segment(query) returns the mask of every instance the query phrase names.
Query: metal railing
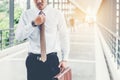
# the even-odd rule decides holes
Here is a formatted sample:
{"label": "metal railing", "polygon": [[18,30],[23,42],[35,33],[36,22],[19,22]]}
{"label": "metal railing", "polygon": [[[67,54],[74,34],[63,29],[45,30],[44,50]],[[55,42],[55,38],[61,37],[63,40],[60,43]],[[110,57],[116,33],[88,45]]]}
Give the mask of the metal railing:
{"label": "metal railing", "polygon": [[117,65],[118,70],[120,66],[120,37],[118,36],[116,35],[118,34],[113,33],[111,30],[104,26],[100,24],[99,23],[100,27],[99,25],[100,31],[101,31],[104,38],[111,51],[113,56],[114,56],[114,60],[116,63]]}
{"label": "metal railing", "polygon": [[5,48],[11,47],[18,44],[25,42],[26,41],[19,41],[15,40],[15,34],[14,33],[15,29],[2,29],[4,30],[0,30],[0,50],[7,49]]}

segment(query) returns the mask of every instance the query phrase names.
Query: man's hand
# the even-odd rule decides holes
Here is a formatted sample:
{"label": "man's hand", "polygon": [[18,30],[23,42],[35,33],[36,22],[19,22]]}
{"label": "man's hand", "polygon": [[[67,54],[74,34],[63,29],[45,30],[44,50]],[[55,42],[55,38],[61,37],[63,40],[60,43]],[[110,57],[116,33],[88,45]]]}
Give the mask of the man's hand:
{"label": "man's hand", "polygon": [[41,15],[38,15],[34,21],[35,25],[40,25],[44,23],[45,21],[45,15],[43,14],[39,14]]}
{"label": "man's hand", "polygon": [[59,64],[59,66],[58,67],[62,70],[66,68],[67,66],[67,61],[62,60]]}

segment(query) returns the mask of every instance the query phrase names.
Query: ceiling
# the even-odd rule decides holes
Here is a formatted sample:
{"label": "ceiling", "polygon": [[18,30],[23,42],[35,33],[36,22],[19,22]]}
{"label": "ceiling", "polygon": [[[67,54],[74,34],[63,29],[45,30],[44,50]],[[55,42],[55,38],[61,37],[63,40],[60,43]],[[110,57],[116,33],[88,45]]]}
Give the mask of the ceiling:
{"label": "ceiling", "polygon": [[102,2],[102,0],[70,0],[72,3],[84,12],[88,14],[93,13],[91,14],[95,14],[93,15],[97,14],[97,12]]}

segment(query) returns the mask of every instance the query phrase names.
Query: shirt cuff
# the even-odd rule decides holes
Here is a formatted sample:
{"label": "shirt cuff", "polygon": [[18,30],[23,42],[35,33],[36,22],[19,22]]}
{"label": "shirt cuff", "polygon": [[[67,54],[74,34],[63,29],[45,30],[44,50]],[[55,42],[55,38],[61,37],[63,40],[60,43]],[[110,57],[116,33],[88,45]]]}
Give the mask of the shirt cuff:
{"label": "shirt cuff", "polygon": [[68,53],[66,52],[67,53],[62,52],[62,61],[68,61]]}

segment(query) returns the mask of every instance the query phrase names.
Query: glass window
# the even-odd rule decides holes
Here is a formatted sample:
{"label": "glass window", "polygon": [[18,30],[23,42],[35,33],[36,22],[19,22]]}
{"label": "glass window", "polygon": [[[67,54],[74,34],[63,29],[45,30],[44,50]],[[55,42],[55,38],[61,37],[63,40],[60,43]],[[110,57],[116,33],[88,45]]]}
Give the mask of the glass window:
{"label": "glass window", "polygon": [[116,9],[119,9],[119,4],[117,4],[116,7]]}
{"label": "glass window", "polygon": [[119,0],[116,0],[117,3],[119,3]]}
{"label": "glass window", "polygon": [[116,16],[119,16],[119,11],[117,9]]}
{"label": "glass window", "polygon": [[116,18],[116,23],[119,23],[119,17]]}
{"label": "glass window", "polygon": [[54,6],[57,10],[58,8],[58,4],[55,4]]}

